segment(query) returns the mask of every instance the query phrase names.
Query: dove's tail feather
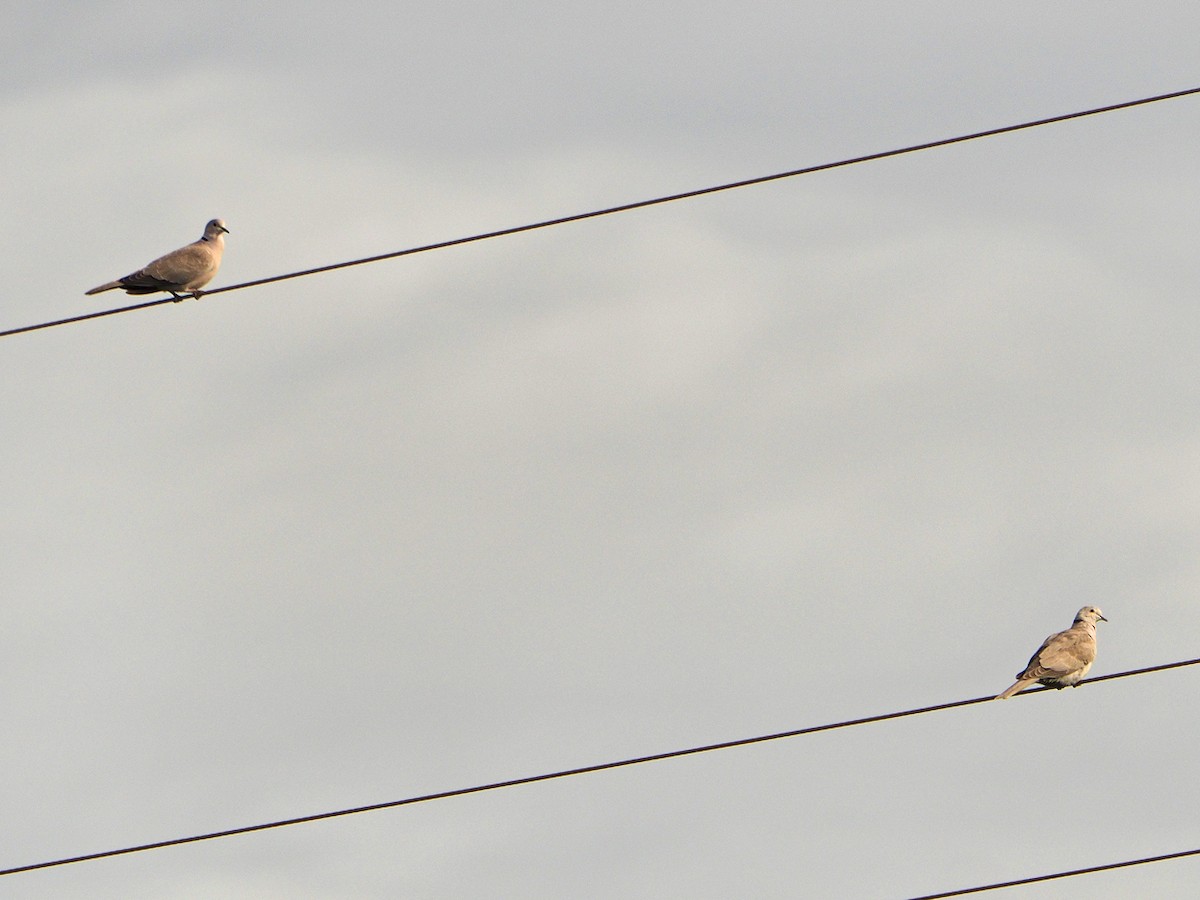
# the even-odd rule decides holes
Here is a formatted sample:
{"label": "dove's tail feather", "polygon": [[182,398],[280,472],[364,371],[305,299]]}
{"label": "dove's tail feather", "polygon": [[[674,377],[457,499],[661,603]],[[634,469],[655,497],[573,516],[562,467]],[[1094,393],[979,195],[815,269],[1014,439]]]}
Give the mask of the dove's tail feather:
{"label": "dove's tail feather", "polygon": [[1002,700],[1007,699],[1029,686],[1035,683],[1037,679],[1030,678],[1028,679],[1020,679],[1007,689],[1001,693],[997,695],[994,699]]}
{"label": "dove's tail feather", "polygon": [[85,295],[92,295],[114,289],[122,288],[124,285],[119,281],[113,281],[91,289],[85,292]]}

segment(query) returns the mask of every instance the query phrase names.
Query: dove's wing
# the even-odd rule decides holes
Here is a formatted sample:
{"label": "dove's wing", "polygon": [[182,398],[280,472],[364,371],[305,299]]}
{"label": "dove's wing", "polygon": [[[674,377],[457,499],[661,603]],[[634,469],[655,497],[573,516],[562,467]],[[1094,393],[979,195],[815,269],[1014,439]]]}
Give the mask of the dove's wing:
{"label": "dove's wing", "polygon": [[1051,676],[1059,677],[1072,674],[1091,665],[1096,656],[1096,641],[1092,634],[1085,630],[1070,629],[1059,633],[1048,639],[1031,660],[1025,675],[1039,678]]}
{"label": "dove's wing", "polygon": [[195,290],[207,284],[216,274],[220,261],[219,245],[214,243],[197,242],[169,253],[155,260],[138,272],[120,280],[128,287],[147,288],[162,290]]}

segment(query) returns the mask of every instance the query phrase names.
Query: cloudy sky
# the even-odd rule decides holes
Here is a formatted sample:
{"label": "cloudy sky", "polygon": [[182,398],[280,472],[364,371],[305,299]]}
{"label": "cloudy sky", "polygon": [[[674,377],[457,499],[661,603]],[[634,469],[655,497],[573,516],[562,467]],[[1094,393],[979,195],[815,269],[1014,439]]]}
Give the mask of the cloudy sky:
{"label": "cloudy sky", "polygon": [[[1086,602],[1103,607],[1097,675],[1200,656],[1200,425],[1196,146],[1200,99],[1185,99],[664,206],[7,338],[0,342],[4,590],[1,868],[995,693]],[[670,3],[25,2],[7,2],[1,59],[4,330],[131,302],[82,292],[199,236],[206,219],[224,217],[232,233],[214,287],[1199,85],[1195,3]],[[1185,670],[8,877],[0,893],[25,898],[899,898],[1199,847],[1195,699],[1200,671]],[[1183,860],[1004,892],[1034,898],[1196,897],[1200,862]]]}

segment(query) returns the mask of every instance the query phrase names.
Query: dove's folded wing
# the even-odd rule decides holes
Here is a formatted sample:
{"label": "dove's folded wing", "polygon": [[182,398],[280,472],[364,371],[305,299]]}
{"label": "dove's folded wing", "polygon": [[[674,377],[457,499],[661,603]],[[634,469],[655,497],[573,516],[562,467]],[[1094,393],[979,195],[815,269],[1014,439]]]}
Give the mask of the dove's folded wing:
{"label": "dove's folded wing", "polygon": [[1068,630],[1047,641],[1037,656],[1038,665],[1046,674],[1065,675],[1075,672],[1091,664],[1096,657],[1096,641],[1090,634],[1084,631]]}

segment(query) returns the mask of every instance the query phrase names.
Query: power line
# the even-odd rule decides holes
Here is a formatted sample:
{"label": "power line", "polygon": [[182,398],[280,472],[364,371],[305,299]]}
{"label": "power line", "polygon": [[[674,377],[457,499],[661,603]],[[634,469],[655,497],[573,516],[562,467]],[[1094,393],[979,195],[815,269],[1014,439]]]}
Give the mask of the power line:
{"label": "power line", "polygon": [[[202,292],[205,296],[257,286],[474,242],[541,229],[701,196],[892,157],[1100,114],[1117,111],[1200,93],[1200,86],[1187,89],[985,130],[830,162],[649,199],[438,242],[401,250],[258,279]],[[172,297],[1,331],[0,338],[180,301]]]}
{"label": "power line", "polygon": [[[546,773],[361,806],[313,814],[252,825],[30,864],[0,870],[2,876],[221,838],[437,800],[445,799],[614,769],[817,733],[951,709],[992,701],[994,696],[987,696],[870,716],[753,737],[734,740]],[[1106,675],[1082,681],[1080,685],[1145,674],[1200,664],[1199,658]],[[1051,688],[1040,687],[1025,691],[1017,697],[1043,692]]]}
{"label": "power line", "polygon": [[1127,867],[1171,860],[1200,854],[1200,849],[1191,850],[1132,860],[1094,866],[1090,867],[979,886],[910,898],[910,900],[940,900],[1010,887],[1030,884]]}

